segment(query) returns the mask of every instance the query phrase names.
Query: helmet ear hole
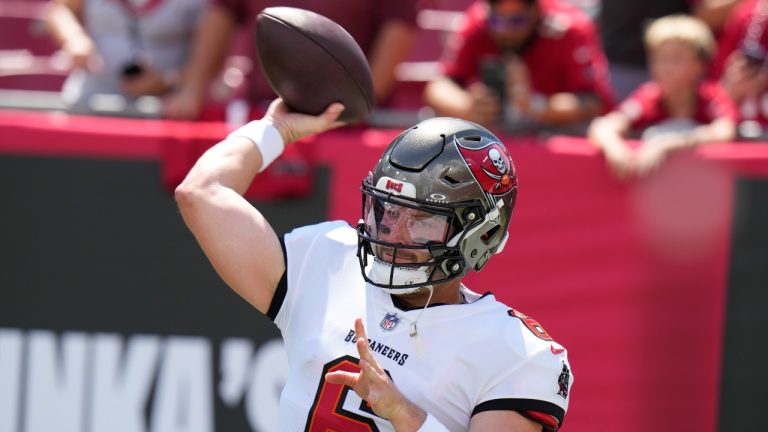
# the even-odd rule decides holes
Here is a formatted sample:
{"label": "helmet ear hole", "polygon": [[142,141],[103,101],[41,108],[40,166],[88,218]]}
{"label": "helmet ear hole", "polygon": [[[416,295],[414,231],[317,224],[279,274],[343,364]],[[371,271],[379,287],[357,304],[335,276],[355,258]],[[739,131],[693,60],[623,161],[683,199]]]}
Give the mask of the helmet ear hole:
{"label": "helmet ear hole", "polygon": [[500,226],[496,225],[481,236],[481,240],[485,243],[488,244],[490,239],[493,237],[500,228]]}

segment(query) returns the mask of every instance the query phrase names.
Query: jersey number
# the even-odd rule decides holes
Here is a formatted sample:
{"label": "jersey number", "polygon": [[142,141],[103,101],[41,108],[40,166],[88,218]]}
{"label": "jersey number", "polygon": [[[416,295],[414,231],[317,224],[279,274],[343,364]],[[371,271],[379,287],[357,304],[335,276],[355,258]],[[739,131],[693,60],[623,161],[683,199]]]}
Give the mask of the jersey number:
{"label": "jersey number", "polygon": [[537,321],[516,310],[511,309],[508,311],[508,315],[520,319],[527,328],[535,335],[539,338],[546,341],[553,341],[550,335],[541,326]]}
{"label": "jersey number", "polygon": [[[357,358],[348,355],[336,359],[326,364],[323,370],[315,399],[308,415],[305,432],[378,432],[379,430],[372,419],[347,410],[343,408],[348,392],[352,390],[345,385],[327,383],[325,379],[326,372],[342,371],[358,373],[361,369]],[[376,416],[364,400],[360,405],[360,410]]]}

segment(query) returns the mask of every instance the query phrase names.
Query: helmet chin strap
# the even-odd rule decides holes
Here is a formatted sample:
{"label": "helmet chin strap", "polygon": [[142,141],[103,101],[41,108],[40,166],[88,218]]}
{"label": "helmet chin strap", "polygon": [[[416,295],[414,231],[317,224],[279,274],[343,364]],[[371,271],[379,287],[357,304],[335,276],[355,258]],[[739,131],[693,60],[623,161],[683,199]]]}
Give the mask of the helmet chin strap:
{"label": "helmet chin strap", "polygon": [[424,358],[424,352],[423,347],[418,330],[418,321],[424,312],[430,304],[434,293],[434,288],[432,285],[428,285],[417,288],[416,291],[423,289],[429,289],[429,295],[427,300],[425,304],[421,309],[415,319],[410,323],[409,332],[410,337],[413,338],[415,346],[416,352],[418,358]]}
{"label": "helmet chin strap", "polygon": [[431,284],[420,288],[425,288],[429,290],[429,295],[427,300],[424,306],[420,311],[416,318],[411,324],[409,333],[411,337],[418,337],[418,332],[417,323],[419,319],[429,305],[433,296],[434,292],[434,288]]}

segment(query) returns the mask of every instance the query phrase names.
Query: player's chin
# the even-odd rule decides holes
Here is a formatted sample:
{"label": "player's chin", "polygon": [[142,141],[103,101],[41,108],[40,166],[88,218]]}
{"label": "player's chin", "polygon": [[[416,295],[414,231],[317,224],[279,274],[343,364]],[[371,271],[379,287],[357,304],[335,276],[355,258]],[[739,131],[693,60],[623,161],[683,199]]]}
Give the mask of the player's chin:
{"label": "player's chin", "polygon": [[397,296],[398,298],[406,301],[424,299],[427,294],[428,296],[428,290],[426,287],[422,287],[415,290],[410,290],[403,292],[394,292],[393,294]]}

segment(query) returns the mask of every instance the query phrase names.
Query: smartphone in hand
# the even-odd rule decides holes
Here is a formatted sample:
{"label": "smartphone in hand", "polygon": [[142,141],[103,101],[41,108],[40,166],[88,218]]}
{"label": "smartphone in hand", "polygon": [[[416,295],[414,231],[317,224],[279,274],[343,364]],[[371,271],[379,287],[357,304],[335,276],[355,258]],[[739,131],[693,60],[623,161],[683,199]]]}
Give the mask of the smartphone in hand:
{"label": "smartphone in hand", "polygon": [[143,65],[139,62],[135,61],[131,61],[124,66],[121,71],[121,75],[125,78],[129,78],[136,77],[142,74],[145,70]]}
{"label": "smartphone in hand", "polygon": [[758,43],[745,41],[739,48],[739,50],[750,68],[758,69],[762,69],[766,67],[766,58],[768,54],[764,48]]}
{"label": "smartphone in hand", "polygon": [[503,107],[506,96],[506,90],[505,67],[503,61],[498,58],[490,58],[482,60],[481,64],[481,81],[498,96]]}

